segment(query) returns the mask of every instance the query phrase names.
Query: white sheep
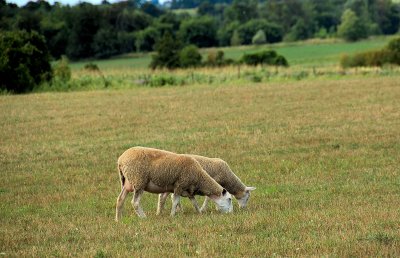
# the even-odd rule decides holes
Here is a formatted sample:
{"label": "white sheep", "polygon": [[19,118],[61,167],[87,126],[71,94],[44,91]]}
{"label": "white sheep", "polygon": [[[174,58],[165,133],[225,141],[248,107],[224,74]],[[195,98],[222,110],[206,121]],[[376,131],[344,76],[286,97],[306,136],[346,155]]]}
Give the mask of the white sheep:
{"label": "white sheep", "polygon": [[[185,154],[189,157],[195,158],[206,172],[219,184],[223,187],[237,199],[240,208],[245,208],[250,196],[250,192],[256,189],[255,187],[248,187],[244,185],[241,181],[233,172],[230,168],[228,164],[223,160],[218,158],[210,158],[202,156],[197,155],[193,155]],[[163,193],[159,195],[159,200],[157,208],[157,214],[160,214],[163,208],[169,193]],[[207,196],[202,206],[199,210],[198,205],[196,201],[192,200],[194,206],[198,212],[202,212],[206,209],[209,199]]]}
{"label": "white sheep", "polygon": [[195,208],[197,203],[194,197],[195,194],[204,195],[213,200],[217,205],[221,212],[232,212],[232,202],[231,195],[204,171],[198,162],[193,158],[188,156],[151,148],[139,147],[134,147],[125,151],[118,159],[118,167],[121,183],[121,192],[117,199],[116,210],[116,221],[121,220],[123,204],[128,192],[134,192],[132,204],[138,216],[143,218],[146,215],[140,205],[140,199],[144,191],[155,193],[174,193],[173,203],[170,216],[174,216],[181,196],[190,198],[195,206]]}

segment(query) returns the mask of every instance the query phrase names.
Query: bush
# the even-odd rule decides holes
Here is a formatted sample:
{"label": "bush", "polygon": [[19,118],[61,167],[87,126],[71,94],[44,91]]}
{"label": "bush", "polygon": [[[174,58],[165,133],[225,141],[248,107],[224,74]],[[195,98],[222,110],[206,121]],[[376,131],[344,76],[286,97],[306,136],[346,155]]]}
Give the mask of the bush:
{"label": "bush", "polygon": [[390,63],[391,63],[395,64],[400,65],[400,37],[394,39],[389,42],[387,47],[385,48],[392,53],[391,57],[390,58]]}
{"label": "bush", "polygon": [[265,44],[266,42],[266,36],[264,31],[262,30],[258,30],[257,32],[252,39],[252,44],[257,45]]}
{"label": "bush", "polygon": [[185,68],[190,67],[196,67],[201,65],[201,61],[202,57],[198,49],[195,45],[189,45],[182,49],[179,54],[180,62],[181,67]]}
{"label": "bush", "polygon": [[345,55],[341,57],[340,62],[341,67],[346,68],[352,67],[371,66],[382,66],[386,64],[395,64],[400,65],[400,37],[395,39],[391,40],[385,48],[381,50],[358,53],[352,56]]}
{"label": "bush", "polygon": [[283,66],[287,67],[288,63],[286,59],[282,56],[277,54],[274,50],[266,50],[268,51],[263,51],[258,53],[250,54],[245,54],[241,59],[242,62],[248,65],[258,65],[263,64],[270,65]]}
{"label": "bush", "polygon": [[221,50],[217,50],[219,51],[211,51],[208,53],[207,60],[205,63],[206,66],[217,67],[225,66],[226,65],[230,65],[235,63],[235,61],[231,59],[225,59],[224,56],[224,52]]}
{"label": "bush", "polygon": [[343,13],[340,26],[338,28],[338,35],[346,40],[351,41],[355,41],[364,38],[368,37],[368,27],[366,23],[355,14],[352,10],[348,9],[343,12]]}
{"label": "bush", "polygon": [[5,90],[16,93],[19,93],[31,91],[33,88],[46,81],[51,81],[52,75],[50,61],[50,55],[46,45],[44,37],[33,31],[32,32],[20,31],[15,31],[13,32],[1,32],[0,37],[0,90]]}
{"label": "bush", "polygon": [[92,63],[87,63],[86,65],[85,63],[84,69],[90,71],[98,71],[100,70],[98,66],[96,65],[98,64]]}
{"label": "bush", "polygon": [[181,44],[175,39],[171,33],[166,32],[160,41],[157,42],[155,46],[157,53],[152,56],[152,60],[150,66],[152,69],[161,68],[175,69],[180,67],[180,60],[179,53],[181,49]]}
{"label": "bush", "polygon": [[61,60],[59,60],[53,69],[54,78],[59,80],[65,82],[69,81],[71,77],[71,70],[69,66],[68,67],[69,62],[66,56],[62,56]]}
{"label": "bush", "polygon": [[383,49],[385,50],[374,51],[370,51],[366,52],[358,53],[352,56],[344,55],[341,57],[340,62],[341,67],[345,68],[354,67],[359,67],[378,66],[382,66],[385,64],[390,63],[391,53],[390,51]]}

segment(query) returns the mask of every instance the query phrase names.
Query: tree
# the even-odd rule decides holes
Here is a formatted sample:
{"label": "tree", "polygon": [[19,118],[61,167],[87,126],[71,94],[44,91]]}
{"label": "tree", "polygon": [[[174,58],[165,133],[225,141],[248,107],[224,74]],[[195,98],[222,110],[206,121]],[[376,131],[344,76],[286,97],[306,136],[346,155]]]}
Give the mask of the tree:
{"label": "tree", "polygon": [[303,40],[308,38],[312,36],[311,35],[310,27],[306,25],[304,20],[300,18],[296,23],[290,30],[288,34],[286,34],[285,39],[287,41],[292,41]]}
{"label": "tree", "polygon": [[239,25],[238,32],[240,36],[240,38],[244,41],[241,43],[246,44],[251,44],[253,36],[258,32],[256,31],[262,30],[265,32],[267,41],[271,43],[277,42],[282,40],[283,34],[282,28],[277,25],[273,23],[271,23],[263,19],[252,19],[246,23],[240,26]]}
{"label": "tree", "polygon": [[252,39],[252,44],[258,45],[265,44],[266,42],[266,36],[264,31],[262,30],[258,30],[257,32]]}
{"label": "tree", "polygon": [[184,68],[192,67],[196,67],[201,65],[201,61],[202,57],[198,49],[195,45],[190,45],[185,47],[180,51],[179,55],[180,59],[180,66]]}
{"label": "tree", "polygon": [[136,33],[136,41],[135,43],[137,52],[138,51],[150,51],[154,50],[155,44],[159,41],[160,37],[160,32],[154,27],[152,26],[147,28]]}
{"label": "tree", "polygon": [[94,52],[92,48],[93,41],[96,34],[100,27],[100,13],[97,7],[87,3],[82,3],[77,6],[72,18],[71,23],[71,29],[70,36],[67,49],[67,54],[69,58],[74,59],[85,58],[94,56]]}
{"label": "tree", "polygon": [[238,21],[242,23],[246,22],[251,19],[257,18],[258,16],[257,10],[258,1],[254,0],[234,0],[232,4],[228,6],[225,10],[224,15],[225,20],[229,22]]}
{"label": "tree", "polygon": [[152,60],[150,66],[153,69],[160,68],[164,67],[170,69],[174,69],[180,67],[180,61],[179,52],[181,49],[181,44],[173,37],[171,33],[167,32],[163,36],[155,45],[156,54],[152,56]]}
{"label": "tree", "polygon": [[45,81],[49,81],[52,77],[50,62],[50,55],[46,45],[44,37],[33,31],[32,32],[20,31],[16,31],[12,32],[1,32],[0,37],[0,89],[17,93],[21,93],[31,91],[36,86]]}
{"label": "tree", "polygon": [[277,54],[276,51],[272,50],[266,50],[258,53],[248,54],[244,54],[242,57],[241,61],[248,65],[252,65],[254,66],[262,64],[279,66],[283,66],[287,67],[289,65],[286,59],[282,56]]}
{"label": "tree", "polygon": [[231,46],[239,46],[243,43],[243,39],[241,38],[239,33],[238,30],[234,30],[234,31],[231,38],[230,43]]}
{"label": "tree", "polygon": [[110,29],[103,28],[98,31],[94,37],[93,41],[92,46],[93,51],[96,58],[107,58],[113,55],[115,55],[119,53],[119,45],[117,31]]}
{"label": "tree", "polygon": [[338,35],[346,40],[351,41],[355,41],[362,38],[366,38],[368,35],[368,28],[366,24],[362,22],[360,18],[356,16],[355,12],[349,9],[348,9],[344,11],[344,12],[341,19],[341,23],[338,29]]}
{"label": "tree", "polygon": [[197,45],[199,47],[206,47],[215,46],[217,42],[216,39],[216,24],[213,18],[209,16],[202,16],[204,17],[190,19],[190,20],[183,21],[180,27],[179,32],[180,37],[184,43]]}

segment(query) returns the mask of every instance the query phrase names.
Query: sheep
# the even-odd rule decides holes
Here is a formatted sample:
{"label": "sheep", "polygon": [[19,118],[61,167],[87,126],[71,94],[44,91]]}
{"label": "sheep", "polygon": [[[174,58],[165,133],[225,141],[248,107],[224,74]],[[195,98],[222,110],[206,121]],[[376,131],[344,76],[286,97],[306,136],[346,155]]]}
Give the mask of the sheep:
{"label": "sheep", "polygon": [[[198,155],[186,154],[186,156],[196,159],[200,164],[205,171],[223,187],[237,199],[240,208],[245,208],[250,196],[250,192],[256,189],[255,187],[248,187],[244,185],[241,181],[233,172],[230,168],[228,164],[223,160],[218,158],[210,158]],[[162,210],[169,193],[164,193],[159,195],[159,201],[157,209],[157,214],[160,214]],[[193,199],[192,202],[198,212],[205,211],[209,200],[207,196],[200,210],[197,209],[197,204]]]}
{"label": "sheep", "polygon": [[121,185],[121,192],[117,198],[116,211],[116,221],[121,220],[124,200],[129,192],[133,192],[134,196],[132,200],[132,205],[137,215],[141,218],[147,217],[146,216],[140,204],[140,200],[144,191],[152,193],[174,193],[173,203],[171,211],[171,216],[175,215],[177,206],[181,196],[190,198],[195,206],[195,208],[197,203],[194,197],[195,194],[204,195],[213,200],[219,208],[221,212],[232,212],[232,199],[230,194],[205,172],[197,161],[191,157],[157,149],[142,147],[132,147],[124,152],[118,159],[118,168]]}

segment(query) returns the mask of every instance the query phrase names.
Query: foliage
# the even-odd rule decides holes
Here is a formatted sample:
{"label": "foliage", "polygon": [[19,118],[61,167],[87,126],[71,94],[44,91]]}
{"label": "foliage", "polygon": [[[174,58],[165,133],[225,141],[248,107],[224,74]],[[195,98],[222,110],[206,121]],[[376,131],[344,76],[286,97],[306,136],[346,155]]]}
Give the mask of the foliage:
{"label": "foliage", "polygon": [[212,17],[208,16],[204,16],[199,18],[194,18],[187,20],[183,21],[180,27],[179,31],[179,35],[182,41],[187,44],[193,44],[199,47],[208,47],[216,45],[216,36],[217,30],[215,21]]}
{"label": "foliage", "polygon": [[363,22],[363,20],[358,17],[352,10],[348,9],[344,11],[344,12],[341,19],[341,23],[339,27],[338,28],[338,35],[343,38],[349,41],[355,41],[360,39],[365,38],[368,36],[368,29],[367,25]]}
{"label": "foliage", "polygon": [[234,30],[230,41],[230,45],[233,46],[240,46],[243,42],[243,40],[240,35],[238,31],[239,30]]}
{"label": "foliage", "polygon": [[293,25],[289,31],[285,36],[285,41],[292,41],[303,40],[308,38],[311,37],[311,30],[309,29],[311,26],[306,24],[305,20],[303,19],[298,19],[298,21]]}
{"label": "foliage", "polygon": [[181,66],[179,53],[181,49],[181,44],[176,40],[170,32],[165,33],[160,41],[158,41],[155,47],[156,53],[152,56],[152,60],[150,66],[153,69],[160,68],[164,68],[172,69],[177,68]]}
{"label": "foliage", "polygon": [[[393,34],[397,32],[400,24],[400,3],[388,0],[353,0],[299,1],[215,0],[175,0],[170,2],[172,9],[191,6],[199,8],[191,11],[192,15],[169,9],[166,4],[162,7],[157,1],[131,0],[112,3],[105,1],[98,5],[82,2],[72,6],[64,6],[57,2],[50,4],[45,1],[31,1],[21,7],[3,0],[0,7],[0,31],[11,31],[23,29],[29,31],[36,31],[45,37],[47,46],[53,58],[58,59],[63,55],[67,55],[69,59],[74,60],[89,58],[105,58],[134,51],[153,51],[155,45],[166,31],[181,38],[185,44],[193,44],[199,47],[210,47],[248,44],[252,44],[252,39],[259,30],[264,31],[267,43],[302,40],[314,37],[326,38],[338,35],[352,41],[369,35],[380,34]],[[351,11],[354,15],[344,15],[343,10]],[[341,15],[348,18],[341,22]],[[338,34],[337,28],[341,28]]]}
{"label": "foliage", "polygon": [[288,66],[288,63],[286,59],[282,56],[277,54],[276,51],[272,50],[268,50],[260,52],[251,54],[244,54],[241,60],[242,62],[248,65],[261,65],[265,64],[267,65],[284,66]]}
{"label": "foliage", "polygon": [[180,66],[184,68],[192,67],[196,67],[201,65],[201,61],[202,57],[198,49],[195,45],[190,45],[185,47],[180,51],[179,55],[180,61]]}
{"label": "foliage", "polygon": [[252,43],[252,39],[256,33],[260,30],[263,30],[266,36],[266,38],[267,42],[272,43],[277,42],[282,40],[283,34],[282,29],[277,25],[273,23],[268,22],[262,19],[253,19],[243,24],[238,27],[238,32],[240,37],[243,41],[242,43],[247,45]]}
{"label": "foliage", "polygon": [[384,49],[368,51],[354,54],[355,55],[343,55],[340,60],[340,64],[343,68],[367,66],[382,66],[386,64],[395,64],[400,65],[400,37],[392,39]]}
{"label": "foliage", "polygon": [[0,37],[0,89],[17,93],[28,92],[40,84],[51,79],[52,75],[50,63],[50,55],[46,46],[44,37],[33,31],[32,32],[22,31],[15,31],[11,32],[1,32]]}
{"label": "foliage", "polygon": [[119,42],[117,32],[109,28],[108,29],[102,28],[103,29],[99,29],[94,37],[93,41],[92,46],[93,51],[96,58],[108,58],[119,53]]}
{"label": "foliage", "polygon": [[89,63],[88,63],[84,65],[84,69],[90,71],[98,71],[100,70],[97,64],[91,62]]}
{"label": "foliage", "polygon": [[221,66],[231,65],[236,63],[233,59],[229,58],[225,58],[225,53],[221,50],[212,50],[208,53],[207,57],[207,61],[206,59],[205,65],[211,67],[223,67]]}
{"label": "foliage", "polygon": [[136,36],[135,46],[136,44],[136,50],[139,51],[150,51],[154,50],[155,45],[158,41],[159,43],[160,36],[160,32],[153,26],[149,27],[147,27],[147,28],[136,33],[135,38]]}
{"label": "foliage", "polygon": [[256,34],[253,36],[252,40],[252,44],[258,45],[265,44],[266,42],[266,36],[264,31],[262,30],[258,30]]}
{"label": "foliage", "polygon": [[71,78],[71,70],[69,66],[69,62],[67,57],[66,56],[62,56],[62,58],[57,62],[53,68],[54,79],[56,79],[60,80],[64,82],[69,81]]}
{"label": "foliage", "polygon": [[398,37],[396,38],[391,40],[388,44],[386,48],[387,48],[387,50],[391,52],[390,62],[394,64],[400,65],[400,37]]}

